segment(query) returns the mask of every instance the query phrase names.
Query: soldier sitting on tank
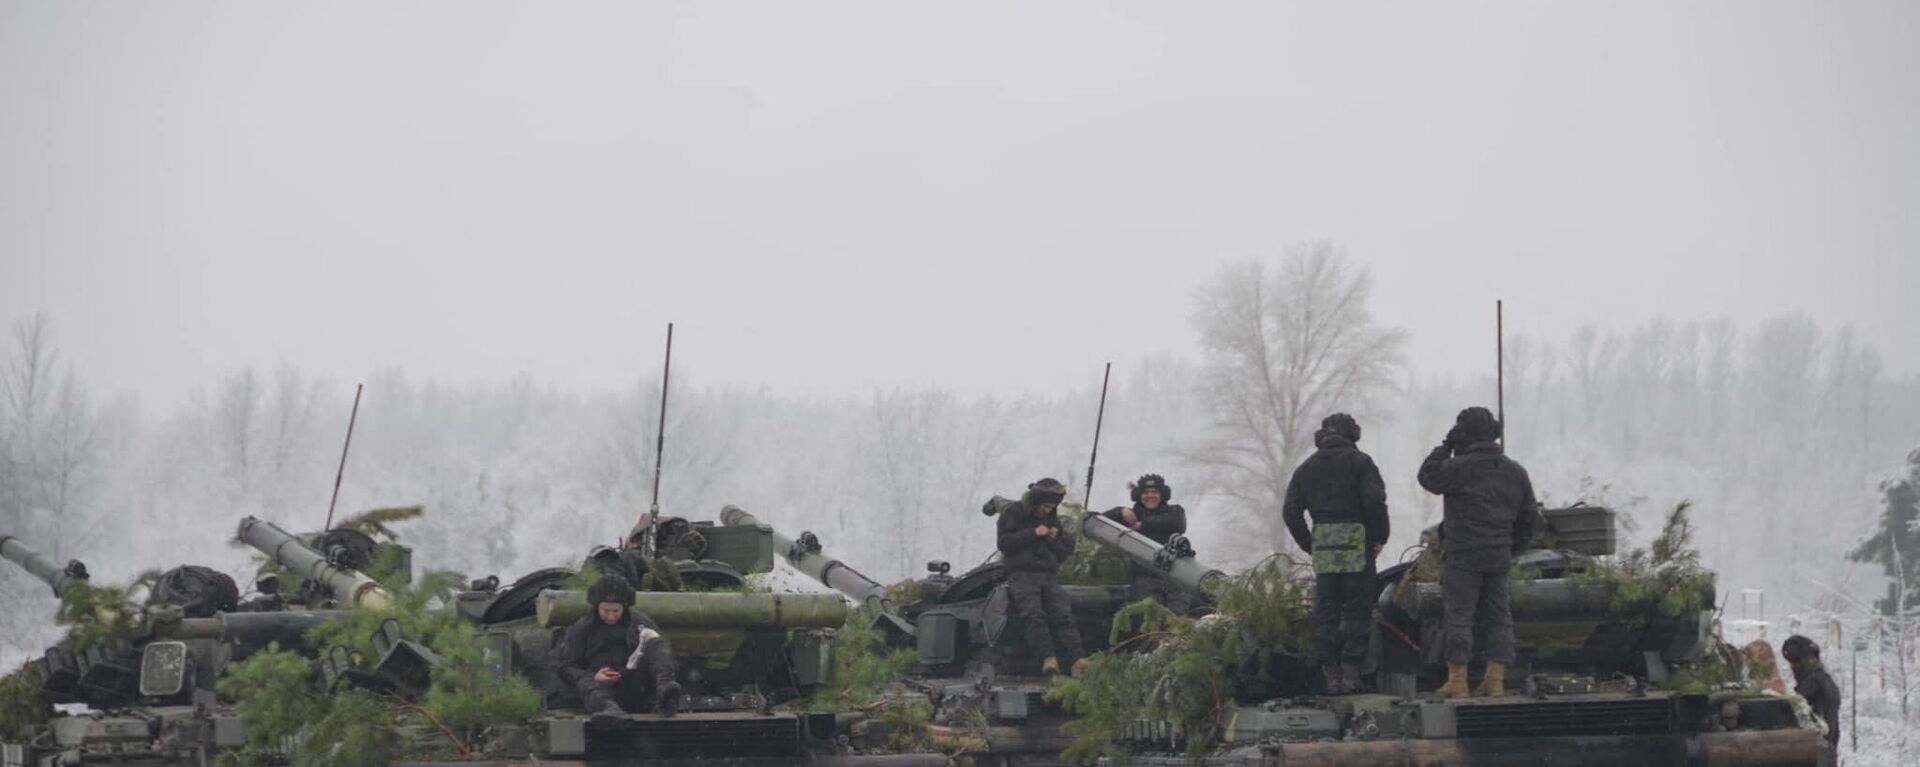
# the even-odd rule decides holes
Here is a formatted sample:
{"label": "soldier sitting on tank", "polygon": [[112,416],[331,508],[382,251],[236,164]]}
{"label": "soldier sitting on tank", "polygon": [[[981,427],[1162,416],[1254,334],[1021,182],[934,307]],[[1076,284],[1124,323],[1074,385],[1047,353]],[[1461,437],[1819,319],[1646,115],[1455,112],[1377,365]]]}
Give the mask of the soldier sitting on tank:
{"label": "soldier sitting on tank", "polygon": [[556,668],[559,678],[578,692],[595,723],[603,725],[623,722],[627,712],[652,711],[668,717],[676,713],[683,693],[675,678],[676,662],[670,644],[650,617],[631,607],[636,593],[624,578],[610,574],[596,581],[586,593],[591,612],[571,624],[557,650]]}
{"label": "soldier sitting on tank", "polygon": [[1792,635],[1782,644],[1781,655],[1790,665],[1796,681],[1794,691],[1806,700],[1813,713],[1826,724],[1827,731],[1825,735],[1829,749],[1837,749],[1840,732],[1838,722],[1840,699],[1837,685],[1825,668],[1820,658],[1820,649],[1814,641],[1802,635]]}
{"label": "soldier sitting on tank", "polygon": [[[1325,675],[1327,695],[1342,695],[1361,692],[1361,664],[1367,651],[1376,587],[1375,561],[1391,533],[1384,482],[1371,456],[1356,447],[1362,429],[1351,415],[1338,412],[1324,419],[1314,438],[1317,450],[1295,470],[1287,488],[1282,516],[1291,535],[1302,551],[1312,555],[1315,574],[1314,645]],[[1311,532],[1304,516],[1311,514]]]}
{"label": "soldier sitting on tank", "polygon": [[997,544],[1005,563],[1014,612],[1022,620],[1029,651],[1043,659],[1041,671],[1045,674],[1060,673],[1063,656],[1076,674],[1085,669],[1081,640],[1072,617],[1068,598],[1059,581],[1058,569],[1070,556],[1075,545],[1063,530],[1056,509],[1067,493],[1065,486],[1053,478],[1043,478],[1029,485],[1021,500],[1007,505],[998,513]]}
{"label": "soldier sitting on tank", "polygon": [[1444,441],[1425,458],[1417,476],[1422,487],[1444,498],[1440,536],[1445,563],[1441,579],[1445,619],[1443,645],[1449,680],[1436,692],[1447,698],[1468,697],[1468,665],[1473,657],[1475,635],[1484,636],[1485,676],[1471,694],[1483,697],[1503,696],[1506,666],[1515,659],[1514,629],[1509,600],[1509,575],[1514,557],[1529,544],[1539,516],[1539,507],[1526,469],[1503,454],[1500,422],[1484,407],[1471,407],[1461,411]]}
{"label": "soldier sitting on tank", "polygon": [[[1172,490],[1163,477],[1157,474],[1145,474],[1128,485],[1133,505],[1116,507],[1102,513],[1108,518],[1127,526],[1163,546],[1176,534],[1184,535],[1187,527],[1185,510],[1182,506],[1170,503]],[[1169,581],[1153,568],[1131,562],[1130,566],[1132,595],[1135,599],[1152,598],[1175,612],[1185,613],[1195,605],[1193,595],[1187,590]]]}

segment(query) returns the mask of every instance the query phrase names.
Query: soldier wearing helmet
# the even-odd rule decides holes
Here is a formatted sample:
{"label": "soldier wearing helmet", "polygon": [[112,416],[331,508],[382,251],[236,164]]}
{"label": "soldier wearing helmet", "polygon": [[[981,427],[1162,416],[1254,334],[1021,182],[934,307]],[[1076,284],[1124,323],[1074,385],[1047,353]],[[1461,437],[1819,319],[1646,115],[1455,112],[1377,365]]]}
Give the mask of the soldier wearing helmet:
{"label": "soldier wearing helmet", "polygon": [[[1327,416],[1315,436],[1317,450],[1298,467],[1289,482],[1282,513],[1284,523],[1302,551],[1312,555],[1315,573],[1314,631],[1315,649],[1323,669],[1328,694],[1339,695],[1361,692],[1360,666],[1367,650],[1376,587],[1375,561],[1390,533],[1384,482],[1371,456],[1356,447],[1362,431],[1356,420],[1343,412]],[[1310,530],[1306,518],[1310,513],[1313,523]]]}
{"label": "soldier wearing helmet", "polygon": [[[1148,473],[1128,485],[1133,505],[1114,507],[1102,515],[1124,525],[1165,546],[1174,535],[1184,535],[1187,529],[1186,514],[1183,507],[1171,503],[1172,489],[1161,475]],[[1133,563],[1130,567],[1133,598],[1152,598],[1176,612],[1186,612],[1194,606],[1193,595],[1183,588],[1169,582],[1152,568]]]}
{"label": "soldier wearing helmet", "polygon": [[[1443,697],[1503,696],[1505,667],[1515,659],[1514,627],[1509,600],[1509,576],[1514,556],[1529,544],[1539,519],[1539,506],[1526,469],[1503,454],[1500,422],[1484,406],[1463,409],[1445,439],[1423,462],[1417,478],[1424,489],[1443,496],[1441,535],[1445,565],[1441,580],[1445,620],[1443,648],[1449,679],[1438,691]],[[1476,649],[1485,655],[1486,669],[1482,684],[1469,692],[1467,669]],[[1485,636],[1484,646],[1475,648],[1475,636]]]}
{"label": "soldier wearing helmet", "polygon": [[1043,478],[1029,485],[1021,500],[1000,506],[997,515],[997,545],[1005,563],[1014,613],[1022,620],[1029,651],[1042,658],[1042,673],[1059,673],[1063,657],[1076,674],[1084,668],[1081,639],[1072,618],[1068,598],[1059,581],[1058,569],[1071,555],[1075,544],[1062,528],[1057,509],[1067,493],[1064,485],[1053,478]]}
{"label": "soldier wearing helmet", "polygon": [[1840,701],[1837,685],[1825,668],[1820,658],[1820,648],[1813,640],[1801,635],[1793,635],[1782,644],[1782,657],[1788,661],[1795,677],[1795,692],[1805,699],[1812,710],[1826,725],[1825,737],[1830,749],[1836,749],[1839,738],[1838,716]]}
{"label": "soldier wearing helmet", "polygon": [[648,706],[665,717],[675,714],[683,696],[676,678],[676,663],[671,646],[651,617],[631,607],[636,593],[623,577],[607,574],[594,583],[586,593],[590,611],[569,627],[556,650],[555,664],[559,678],[574,687],[598,726],[624,722],[626,712],[645,710]]}

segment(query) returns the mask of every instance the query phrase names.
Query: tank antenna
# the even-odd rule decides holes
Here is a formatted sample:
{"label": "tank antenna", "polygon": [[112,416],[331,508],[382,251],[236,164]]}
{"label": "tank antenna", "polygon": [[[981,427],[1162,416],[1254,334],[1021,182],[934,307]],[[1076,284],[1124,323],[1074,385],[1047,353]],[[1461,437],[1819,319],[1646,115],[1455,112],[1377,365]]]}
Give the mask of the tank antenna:
{"label": "tank antenna", "polygon": [[1496,299],[1496,349],[1497,405],[1498,412],[1497,417],[1501,425],[1499,441],[1503,449],[1508,445],[1505,441],[1505,435],[1507,431],[1504,413],[1504,339],[1503,316],[1503,301]]}
{"label": "tank antenna", "polygon": [[659,496],[664,446],[664,432],[671,367],[671,357],[673,330],[673,323],[669,322],[667,326],[667,334],[665,360],[661,385],[661,398],[656,440],[656,460],[654,470],[652,498],[648,513],[648,557],[658,556],[659,545],[658,538]]}
{"label": "tank antenna", "polygon": [[1103,424],[1105,406],[1111,369],[1111,362],[1106,362],[1103,378],[1099,408],[1096,421],[1096,428],[1087,477],[1087,488],[1082,510],[1088,510],[1093,489],[1094,475],[1101,429]]}
{"label": "tank antenna", "polygon": [[351,442],[351,438],[357,418],[357,410],[364,384],[356,384],[356,391],[350,415],[350,419],[337,472],[336,479],[331,498],[325,524],[322,530],[330,530],[344,473],[344,468]]}

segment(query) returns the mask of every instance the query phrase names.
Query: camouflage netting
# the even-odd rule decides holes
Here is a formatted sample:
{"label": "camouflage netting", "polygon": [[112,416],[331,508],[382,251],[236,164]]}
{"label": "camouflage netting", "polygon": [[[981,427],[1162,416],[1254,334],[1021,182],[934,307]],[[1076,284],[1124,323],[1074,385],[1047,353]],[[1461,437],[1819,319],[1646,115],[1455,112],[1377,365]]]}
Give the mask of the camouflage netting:
{"label": "camouflage netting", "polygon": [[834,650],[832,683],[816,692],[801,705],[805,710],[846,714],[859,714],[887,724],[889,733],[886,748],[891,751],[925,751],[934,745],[928,731],[934,712],[925,697],[908,694],[903,682],[917,655],[912,648],[888,649],[879,630],[873,627],[874,615],[863,607],[852,612],[843,626],[837,630]]}
{"label": "camouflage netting", "polygon": [[[309,632],[307,642],[317,648],[346,647],[356,667],[367,668],[377,659],[370,637],[385,620],[395,620],[403,637],[424,644],[441,658],[431,673],[429,689],[416,701],[355,690],[324,696],[311,689],[312,665],[306,657],[274,647],[228,667],[218,686],[246,719],[250,745],[268,749],[288,737],[303,737],[305,745],[295,751],[294,767],[327,767],[385,763],[403,750],[402,725],[428,725],[444,737],[443,755],[466,757],[474,755],[473,745],[494,724],[524,724],[543,713],[542,697],[522,676],[495,677],[485,660],[485,647],[472,627],[451,610],[433,608],[448,605],[467,579],[459,573],[431,570],[409,585],[391,568],[377,577],[390,596],[385,608],[354,607],[347,619],[326,623]],[[398,537],[385,525],[420,516],[418,507],[376,510],[342,522],[394,541]]]}
{"label": "camouflage netting", "polygon": [[67,586],[56,614],[56,622],[69,627],[67,636],[63,641],[70,651],[77,653],[97,644],[109,644],[130,641],[139,623],[139,610],[128,598],[128,588],[73,582]]}
{"label": "camouflage netting", "polygon": [[1310,570],[1278,554],[1244,574],[1222,580],[1217,589],[1218,613],[1198,619],[1182,617],[1151,600],[1138,601],[1115,614],[1112,631],[1113,651],[1090,657],[1087,671],[1076,677],[1059,677],[1049,697],[1080,717],[1062,728],[1077,739],[1062,757],[1072,763],[1091,764],[1103,756],[1123,757],[1114,744],[1121,725],[1138,720],[1174,721],[1184,729],[1190,753],[1199,753],[1214,742],[1222,725],[1221,717],[1233,703],[1228,674],[1253,649],[1305,657],[1311,646],[1309,613],[1312,582]]}
{"label": "camouflage netting", "polygon": [[448,750],[465,757],[489,727],[498,724],[523,724],[543,714],[542,698],[522,676],[494,677],[484,659],[485,648],[471,627],[449,611],[428,611],[463,579],[458,574],[434,572],[421,577],[419,587],[392,589],[392,605],[382,609],[356,608],[348,619],[325,624],[311,631],[307,639],[315,647],[346,646],[358,667],[368,668],[376,657],[369,637],[384,620],[397,620],[403,636],[423,643],[440,657],[427,692],[416,702],[354,690],[326,697],[310,689],[311,663],[300,655],[275,648],[229,667],[218,687],[247,720],[250,743],[257,747],[271,746],[287,736],[303,735],[308,743],[352,743],[351,747],[301,748],[295,758],[295,767],[376,763],[362,760],[378,749],[399,749],[399,725],[428,724],[444,735]]}
{"label": "camouflage netting", "polygon": [[813,711],[847,712],[865,709],[897,691],[916,657],[915,651],[908,648],[888,650],[880,631],[873,627],[873,614],[864,607],[850,613],[846,623],[837,630],[834,645],[832,683],[814,693],[803,707]]}
{"label": "camouflage netting", "polygon": [[1611,611],[1624,614],[1653,612],[1670,617],[1687,617],[1714,606],[1714,574],[1702,567],[1700,552],[1692,545],[1693,529],[1690,518],[1691,501],[1683,500],[1667,515],[1660,534],[1648,545],[1611,560],[1599,559],[1591,570],[1577,577],[1583,582],[1604,584],[1612,590],[1608,606]]}
{"label": "camouflage netting", "polygon": [[27,672],[27,667],[23,666],[0,680],[0,741],[19,742],[26,740],[33,728],[46,722],[50,713],[50,706],[40,694],[37,684]]}
{"label": "camouflage netting", "polygon": [[1088,512],[1079,503],[1067,502],[1060,506],[1063,530],[1076,544],[1072,555],[1061,567],[1059,573],[1062,584],[1069,585],[1127,585],[1130,581],[1130,569],[1127,560],[1117,552],[1086,538],[1080,533],[1082,520]]}

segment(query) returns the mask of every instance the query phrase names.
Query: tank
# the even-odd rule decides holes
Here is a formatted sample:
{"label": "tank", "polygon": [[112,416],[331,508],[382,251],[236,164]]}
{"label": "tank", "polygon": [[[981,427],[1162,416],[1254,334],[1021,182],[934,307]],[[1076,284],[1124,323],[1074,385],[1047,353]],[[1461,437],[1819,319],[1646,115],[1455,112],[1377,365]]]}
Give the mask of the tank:
{"label": "tank", "polygon": [[[214,686],[227,665],[271,643],[300,648],[308,630],[346,615],[337,611],[240,612],[231,580],[209,568],[187,565],[165,571],[149,588],[146,604],[118,603],[89,597],[86,602],[118,628],[95,638],[72,633],[18,672],[40,707],[40,721],[22,742],[0,747],[10,765],[71,765],[105,763],[145,766],[198,764],[244,742],[244,730],[237,716],[220,702]],[[59,567],[14,536],[0,535],[0,555],[46,583],[63,598],[83,596],[73,593],[89,583],[86,567],[77,560]],[[84,706],[80,713],[54,714],[54,705]]]}
{"label": "tank", "polygon": [[[605,571],[673,569],[680,586],[710,591],[639,591],[632,607],[653,617],[674,648],[686,697],[677,716],[635,712],[618,728],[593,728],[574,692],[556,680],[550,655],[566,628],[589,613],[584,593],[569,588],[579,571],[561,566],[535,571],[502,588],[497,577],[483,578],[452,598],[449,608],[471,624],[499,661],[495,673],[521,675],[546,695],[545,714],[504,739],[518,745],[499,755],[562,759],[586,758],[648,761],[672,756],[726,758],[800,757],[811,732],[832,738],[832,722],[782,706],[828,682],[835,634],[851,612],[844,600],[829,594],[779,594],[741,590],[741,568],[765,570],[772,566],[765,534],[749,530],[722,530],[710,523],[663,517],[657,542],[650,530],[637,532],[626,547],[591,551],[585,562]],[[319,600],[377,608],[388,603],[388,594],[369,578],[306,544],[317,536],[292,534],[250,517],[241,523],[241,539],[277,564],[324,588],[312,595]],[[380,657],[364,664],[346,664],[332,675],[353,683],[405,689],[420,664],[434,664],[432,653],[408,648],[407,636],[374,637]],[[641,556],[641,545],[656,545],[658,556]],[[402,662],[387,659],[406,649]]]}
{"label": "tank", "polygon": [[[1570,674],[1606,679],[1624,675],[1663,682],[1673,669],[1699,661],[1716,643],[1712,633],[1714,589],[1711,579],[1697,585],[1696,601],[1708,608],[1683,615],[1668,615],[1652,608],[1625,613],[1612,609],[1616,585],[1603,579],[1583,577],[1595,568],[1595,558],[1615,553],[1615,516],[1609,509],[1584,506],[1544,511],[1542,526],[1530,549],[1517,556],[1509,600],[1514,619],[1517,656],[1510,677],[1523,680],[1533,673]],[[1439,585],[1430,578],[1416,578],[1418,560],[1381,571],[1376,611],[1384,636],[1375,662],[1379,689],[1407,696],[1416,688],[1429,689],[1444,677],[1445,666],[1438,652],[1443,625],[1443,602]],[[1437,540],[1437,528],[1423,531],[1424,549]]]}
{"label": "tank", "polygon": [[[1313,663],[1264,648],[1248,648],[1221,681],[1231,698],[1208,748],[1195,752],[1188,733],[1170,722],[1136,722],[1115,737],[1131,763],[1154,765],[1400,765],[1694,763],[1756,766],[1818,763],[1823,741],[1799,724],[1785,699],[1661,690],[1674,673],[1702,660],[1716,646],[1710,615],[1616,614],[1608,609],[1611,587],[1582,577],[1598,557],[1614,553],[1613,515],[1603,509],[1550,510],[1536,547],[1522,555],[1512,597],[1522,660],[1510,673],[1514,695],[1498,699],[1441,700],[1417,691],[1437,687],[1437,658],[1418,647],[1437,647],[1439,604],[1434,584],[1416,581],[1412,564],[1383,570],[1368,667],[1375,673],[1376,692],[1326,696]],[[876,598],[885,589],[825,553],[811,533],[789,538],[776,532],[776,547],[797,568],[879,615],[895,615],[915,628],[891,637],[916,651],[917,664],[904,682],[934,703],[933,728],[954,744],[1004,764],[1051,763],[1074,739],[1060,728],[1073,718],[1044,699],[1047,682],[1006,672],[1023,667],[1017,627],[1010,635],[1002,567],[993,562],[955,578],[937,561],[904,606]],[[1227,575],[1204,564],[1182,540],[1165,547],[1101,515],[1087,514],[1075,525],[1083,538],[1208,598]],[[1102,645],[1113,615],[1131,596],[1124,586],[1066,586],[1090,650]],[[761,525],[753,516],[735,508],[722,516],[728,524]]]}
{"label": "tank", "polygon": [[[1277,657],[1237,665],[1226,673],[1233,700],[1222,714],[1217,732],[1197,734],[1208,746],[1198,751],[1180,726],[1167,722],[1141,722],[1123,729],[1117,740],[1133,763],[1151,765],[1502,765],[1506,764],[1607,765],[1625,764],[1808,765],[1819,763],[1825,745],[1816,732],[1800,726],[1787,699],[1724,692],[1687,692],[1662,688],[1676,672],[1703,660],[1717,645],[1710,612],[1670,617],[1653,610],[1625,615],[1609,608],[1612,589],[1604,580],[1583,577],[1598,557],[1614,553],[1613,513],[1600,508],[1551,510],[1533,548],[1518,557],[1511,595],[1520,657],[1508,671],[1509,696],[1450,700],[1431,696],[1444,674],[1438,653],[1442,614],[1437,586],[1416,574],[1420,560],[1381,571],[1367,667],[1374,672],[1375,691],[1355,695],[1325,696],[1312,676],[1273,674],[1286,661]],[[1704,604],[1712,605],[1712,584],[1705,583]],[[1423,539],[1438,541],[1431,529]]]}
{"label": "tank", "polygon": [[[776,553],[799,571],[838,592],[872,616],[883,637],[894,647],[912,650],[914,662],[903,686],[928,702],[933,740],[948,749],[988,756],[997,764],[1055,764],[1072,739],[1060,729],[1073,717],[1044,698],[1052,688],[1050,680],[1033,674],[1040,660],[1025,649],[1018,617],[1012,614],[1005,567],[994,560],[956,577],[944,561],[929,562],[927,577],[891,591],[910,596],[907,604],[897,604],[884,586],[827,553],[818,537],[809,531],[790,538],[741,508],[729,506],[721,515],[725,525],[770,529]],[[1164,553],[1161,546],[1105,519],[1105,524],[1082,522],[1082,534],[1105,545],[1125,547],[1121,553],[1149,566],[1158,559],[1177,582],[1202,591],[1222,574],[1193,558],[1190,547],[1180,556]],[[1088,652],[1105,649],[1114,615],[1135,598],[1129,585],[1065,585],[1068,598]]]}

